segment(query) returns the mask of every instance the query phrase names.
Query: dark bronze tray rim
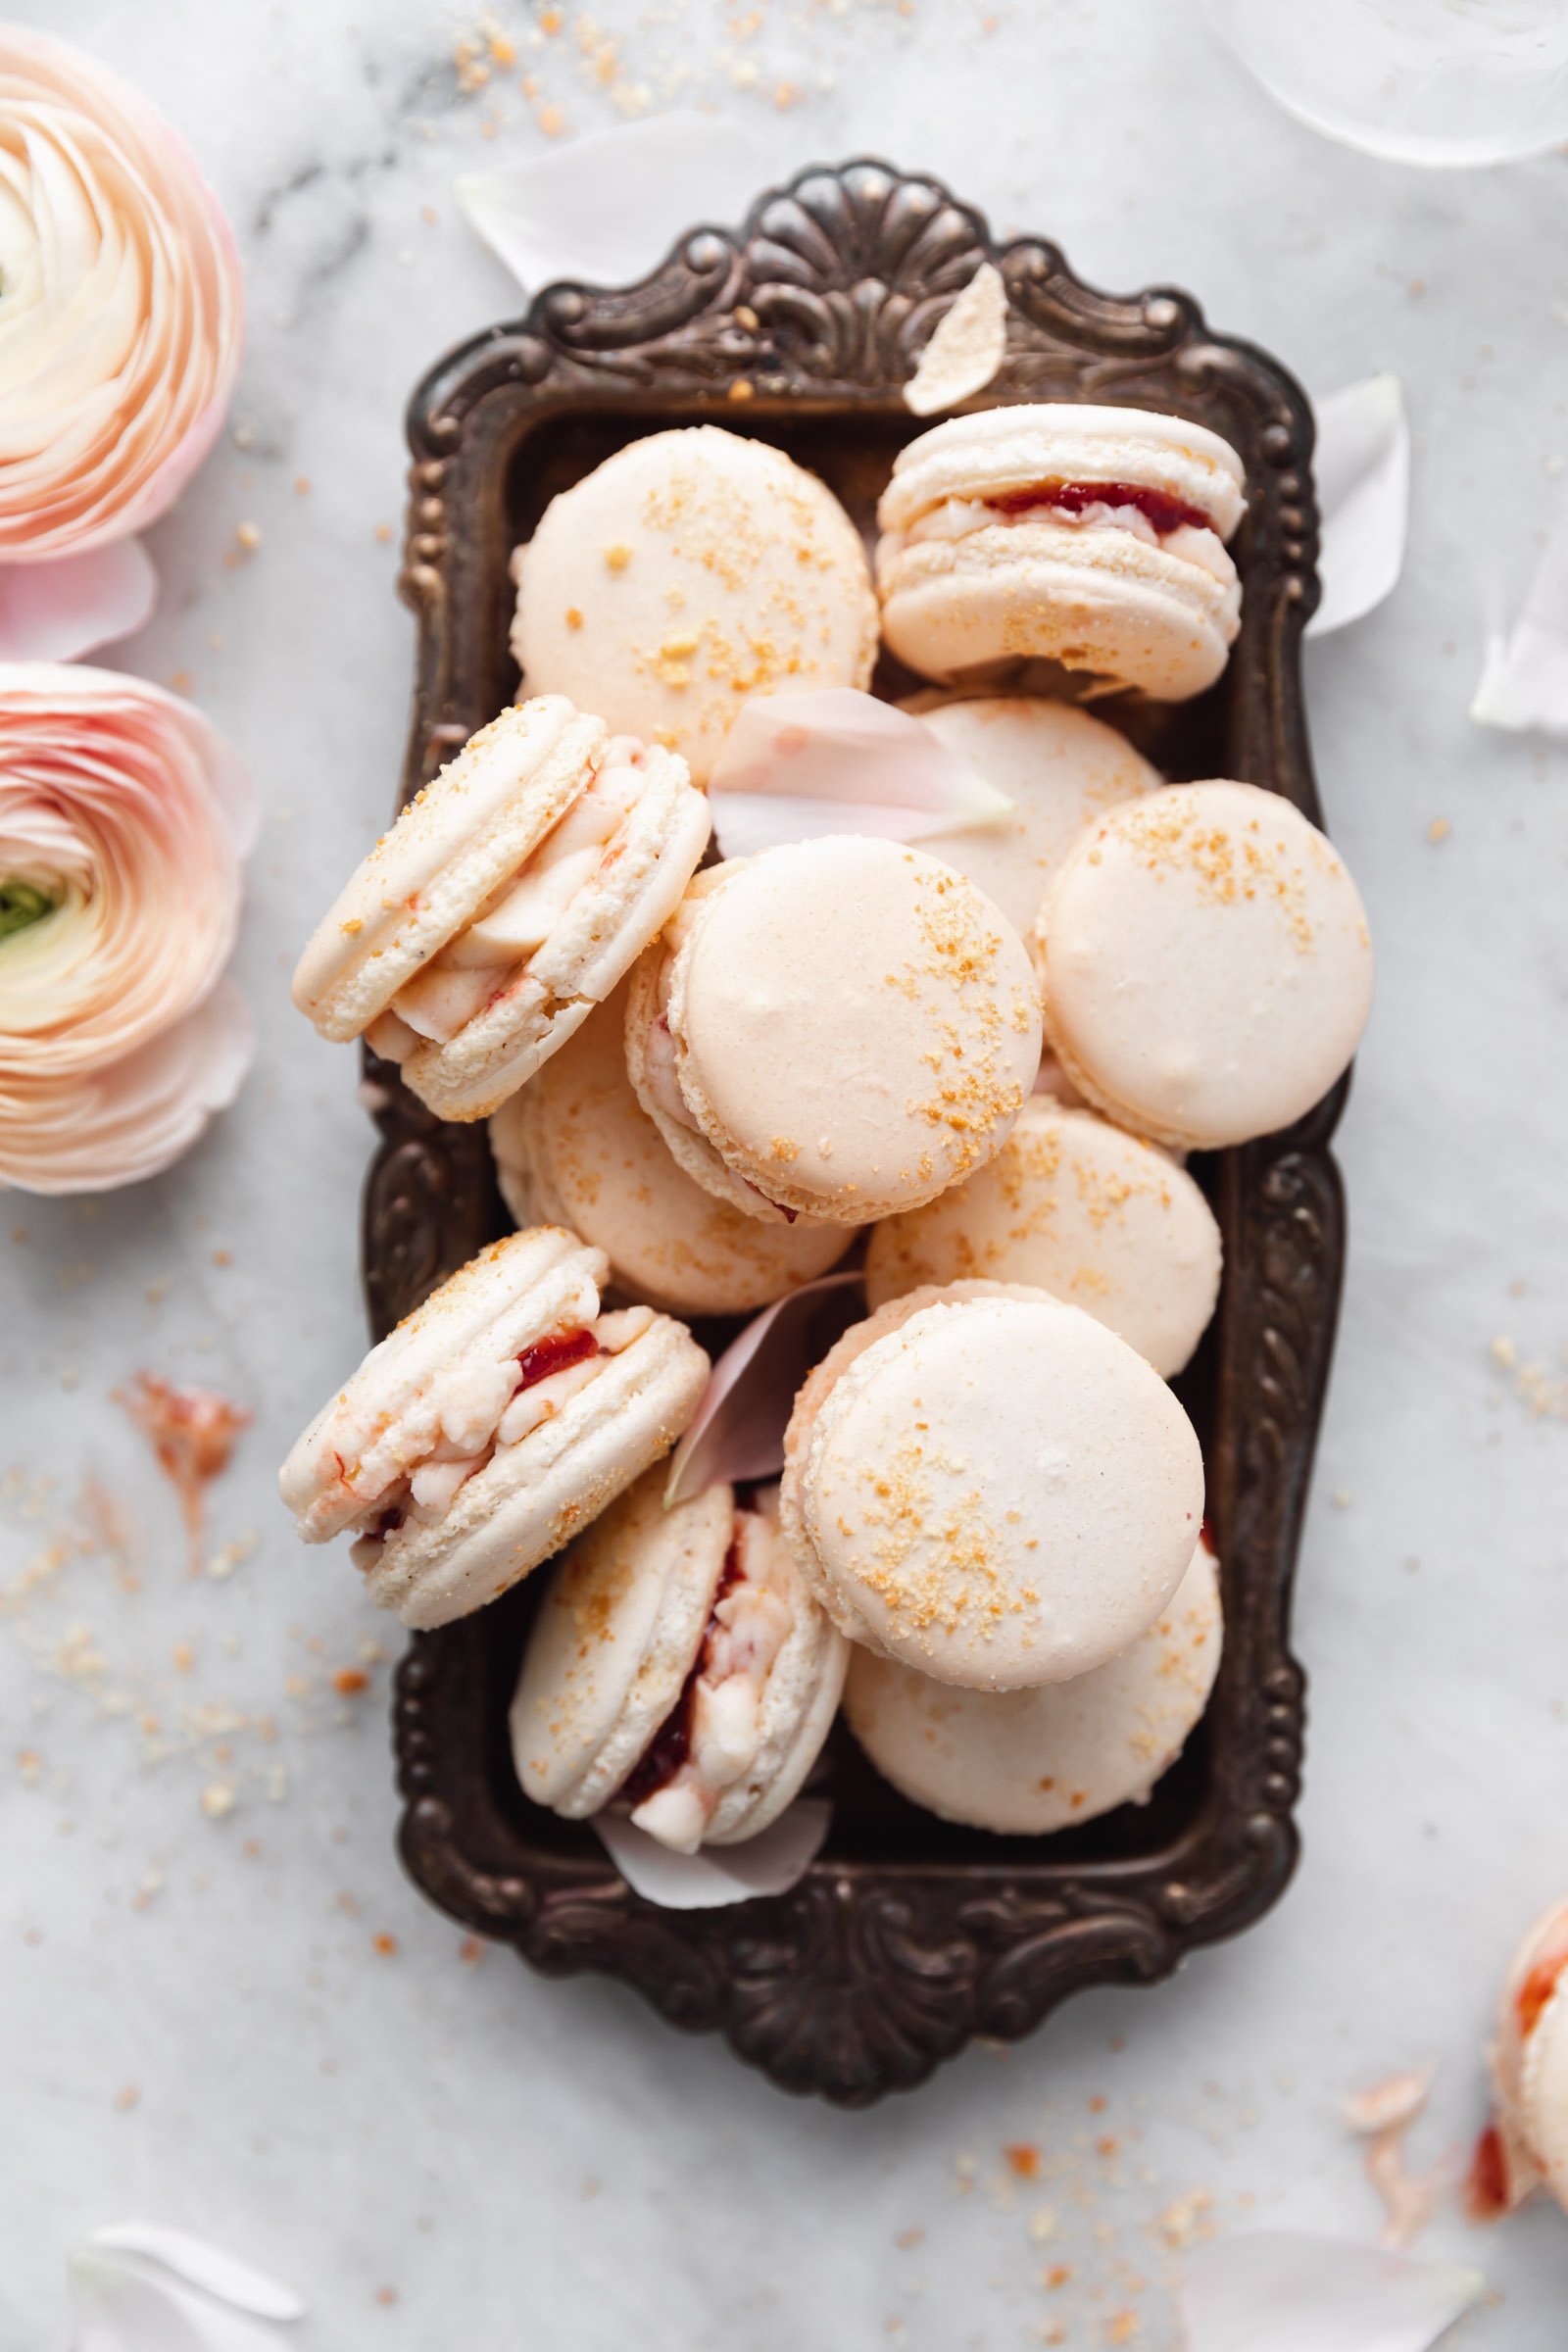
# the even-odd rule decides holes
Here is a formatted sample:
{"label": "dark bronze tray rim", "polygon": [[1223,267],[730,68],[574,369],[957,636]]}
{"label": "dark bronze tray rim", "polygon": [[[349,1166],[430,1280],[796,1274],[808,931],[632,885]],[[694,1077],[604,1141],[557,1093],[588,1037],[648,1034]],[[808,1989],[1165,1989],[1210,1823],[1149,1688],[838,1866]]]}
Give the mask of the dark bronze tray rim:
{"label": "dark bronze tray rim", "polygon": [[[667,1913],[632,1894],[606,1859],[531,1846],[496,1803],[473,1746],[487,1690],[485,1617],[416,1639],[398,1671],[395,1720],[405,1866],[423,1891],[468,1929],[507,1940],[546,1975],[592,1968],[625,1979],[683,2029],[717,2032],[781,2086],[856,2105],[917,2082],[974,2034],[1013,2039],[1085,1984],[1157,1981],[1196,1947],[1241,1931],[1275,1902],[1293,1871],[1305,1683],[1286,1640],[1292,1574],[1334,1331],[1343,1245],[1343,1197],[1328,1142],[1345,1097],[1343,1085],[1298,1129],[1220,1158],[1215,1192],[1233,1268],[1220,1306],[1219,1359],[1253,1401],[1218,1423],[1210,1498],[1226,1560],[1228,1641],[1211,1715],[1218,1752],[1204,1803],[1178,1836],[1148,1853],[1085,1859],[1039,1853],[878,1862],[824,1853],[791,1894],[715,1912]],[[1298,680],[1300,628],[1317,601],[1310,412],[1295,380],[1250,342],[1211,333],[1192,297],[1167,286],[1121,298],[1082,285],[1052,244],[993,240],[983,217],[931,178],[863,159],[808,169],[754,204],[742,230],[693,229],[650,277],[630,289],[547,286],[519,321],[473,337],[429,371],[410,403],[411,501],[403,592],[420,620],[405,798],[475,725],[472,638],[498,551],[449,527],[484,513],[476,488],[541,421],[606,408],[654,422],[705,414],[740,424],[821,401],[904,416],[900,389],[935,320],[983,258],[1002,269],[1012,305],[1004,375],[974,407],[1063,390],[1217,416],[1248,456],[1252,512],[1237,546],[1246,583],[1245,626],[1228,680],[1227,771],[1268,784],[1318,815]],[[475,1245],[494,1196],[483,1132],[442,1127],[378,1068],[386,1093],[366,1199],[365,1266],[373,1328],[380,1330]]]}

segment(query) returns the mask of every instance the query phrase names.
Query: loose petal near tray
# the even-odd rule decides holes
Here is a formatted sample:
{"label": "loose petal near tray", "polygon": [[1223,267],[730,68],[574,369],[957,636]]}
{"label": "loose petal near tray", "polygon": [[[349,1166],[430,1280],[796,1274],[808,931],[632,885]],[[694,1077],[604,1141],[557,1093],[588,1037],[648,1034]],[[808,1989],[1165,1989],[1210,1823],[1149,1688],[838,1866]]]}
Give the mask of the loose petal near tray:
{"label": "loose petal near tray", "polygon": [[783,1441],[797,1392],[827,1347],[813,1348],[811,1333],[816,1304],[827,1294],[863,1283],[863,1274],[858,1269],[826,1275],[796,1290],[756,1316],[714,1363],[695,1416],[673,1453],[664,1497],[666,1508],[712,1484],[773,1478],[783,1467]]}
{"label": "loose petal near tray", "polygon": [[801,1798],[757,1838],[733,1846],[703,1848],[691,1856],[674,1852],[619,1815],[604,1812],[591,1822],[614,1864],[634,1892],[663,1908],[679,1910],[715,1908],[789,1891],[805,1875],[824,1842],[831,1818],[831,1805],[820,1799]]}
{"label": "loose petal near tray", "polygon": [[1566,518],[1552,531],[1536,566],[1519,618],[1510,631],[1489,631],[1481,676],[1469,710],[1473,721],[1511,731],[1538,731],[1568,736],[1568,522]]}
{"label": "loose petal near tray", "polygon": [[991,263],[983,263],[944,315],[921,355],[915,372],[904,389],[905,404],[914,415],[925,416],[950,409],[983,390],[996,375],[1005,352],[1007,302],[1004,280]]}
{"label": "loose petal near tray", "polygon": [[1402,569],[1408,514],[1410,445],[1401,381],[1396,374],[1384,373],[1352,384],[1315,404],[1317,433],[1313,465],[1322,519],[1319,566],[1322,594],[1318,609],[1305,627],[1307,636],[1325,635],[1366,615],[1391,593]]}
{"label": "loose petal near tray", "polygon": [[126,539],[39,564],[0,564],[0,662],[70,662],[135,633],[149,620],[157,599],[158,575],[140,540]]}
{"label": "loose petal near tray", "polygon": [[946,747],[920,718],[852,688],[834,688],[797,695],[755,697],[743,705],[710,776],[709,790],[715,839],[723,858],[749,857],[765,849],[833,834],[866,835],[906,842],[1002,820],[1014,805]]}
{"label": "loose petal near tray", "polygon": [[637,281],[655,269],[677,239],[697,225],[740,219],[764,176],[754,138],[730,122],[687,112],[665,115],[584,138],[503,170],[461,175],[454,184],[458,202],[471,224],[529,293],[558,278],[612,287]]}
{"label": "loose petal near tray", "polygon": [[1187,2352],[1426,2352],[1485,2291],[1482,2274],[1448,2264],[1428,2264],[1348,2242],[1280,2231],[1265,2231],[1216,2241],[1195,2255],[1178,2298],[1186,2329]]}
{"label": "loose petal near tray", "polygon": [[72,2352],[280,2352],[286,2340],[274,2324],[302,2319],[307,2308],[292,2290],[199,2238],[156,2225],[127,2224],[99,2230],[69,2257],[69,2277],[75,2327]]}

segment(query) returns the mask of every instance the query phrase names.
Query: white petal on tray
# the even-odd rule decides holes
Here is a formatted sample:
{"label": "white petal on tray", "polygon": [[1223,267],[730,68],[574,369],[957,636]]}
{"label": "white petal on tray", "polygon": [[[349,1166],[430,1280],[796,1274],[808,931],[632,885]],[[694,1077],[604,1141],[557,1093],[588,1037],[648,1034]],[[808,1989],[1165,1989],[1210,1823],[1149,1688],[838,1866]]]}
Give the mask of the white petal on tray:
{"label": "white petal on tray", "polygon": [[615,286],[637,281],[656,269],[678,238],[697,224],[737,225],[766,175],[760,149],[748,131],[722,118],[679,111],[613,128],[496,171],[460,175],[454,184],[458,202],[473,227],[529,292],[558,279]]}
{"label": "white petal on tray", "polygon": [[294,2290],[207,2240],[164,2225],[140,2222],[105,2226],[91,2232],[88,2245],[145,2257],[188,2283],[245,2312],[275,2321],[293,2321],[305,2317],[306,2306]]}
{"label": "white petal on tray", "polygon": [[1518,619],[1510,631],[1489,630],[1482,672],[1469,710],[1473,721],[1511,731],[1539,730],[1556,735],[1568,735],[1568,519],[1560,519],[1549,535],[1534,573]]}
{"label": "white petal on tray", "polygon": [[984,389],[996,375],[1005,351],[1007,299],[1004,281],[992,264],[984,262],[942,318],[922,353],[915,371],[904,388],[905,405],[916,416],[929,416],[954,407]]}
{"label": "white petal on tray", "polygon": [[149,620],[157,599],[158,577],[142,542],[129,538],[45,563],[0,564],[0,661],[69,662],[135,633]]}
{"label": "white petal on tray", "polygon": [[1195,2255],[1178,2294],[1186,2352],[1426,2352],[1479,2299],[1486,2286],[1481,2273],[1447,2264],[1429,2264],[1353,2243],[1281,2231],[1266,2231],[1217,2240]]}
{"label": "white petal on tray", "polygon": [[801,1287],[757,1315],[714,1362],[694,1418],[672,1455],[664,1498],[666,1508],[713,1484],[775,1477],[783,1466],[783,1441],[796,1394],[821,1351],[812,1352],[809,1335],[816,1303],[825,1294],[863,1282],[860,1271],[830,1273]]}
{"label": "white petal on tray", "polygon": [[709,781],[715,840],[724,858],[751,856],[764,849],[833,834],[857,834],[906,841],[1001,820],[1013,806],[940,741],[919,717],[851,688],[833,688],[802,694],[753,698],[743,705]]}
{"label": "white petal on tray", "polygon": [[662,1907],[680,1910],[719,1907],[790,1890],[803,1877],[825,1841],[832,1807],[823,1799],[799,1798],[780,1818],[751,1840],[731,1846],[706,1847],[691,1855],[673,1852],[624,1818],[608,1812],[592,1817],[591,1824],[615,1866],[633,1891]]}
{"label": "white petal on tray", "polygon": [[1307,636],[1325,635],[1367,614],[1391,593],[1402,569],[1408,516],[1410,445],[1401,380],[1385,372],[1347,387],[1314,404],[1317,428],[1314,468],[1321,522],[1319,568],[1322,592],[1318,609],[1306,625]]}

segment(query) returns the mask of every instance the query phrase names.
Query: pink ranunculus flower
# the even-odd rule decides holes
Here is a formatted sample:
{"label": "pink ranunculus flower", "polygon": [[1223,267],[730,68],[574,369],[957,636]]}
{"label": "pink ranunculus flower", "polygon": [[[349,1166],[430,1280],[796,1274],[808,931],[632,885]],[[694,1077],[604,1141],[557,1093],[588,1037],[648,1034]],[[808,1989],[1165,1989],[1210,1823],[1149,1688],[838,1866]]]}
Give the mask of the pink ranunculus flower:
{"label": "pink ranunculus flower", "polygon": [[242,346],[243,285],[229,225],[182,139],[137,92],[84,54],[31,30],[0,25],[0,566],[61,564],[60,575],[40,597],[0,573],[0,653],[68,656],[125,633],[147,617],[154,584],[150,565],[118,544],[165,514],[217,438],[233,390]]}
{"label": "pink ranunculus flower", "polygon": [[195,708],[159,688],[126,675],[79,666],[0,663],[0,1183],[41,1193],[97,1192],[155,1173],[177,1157],[237,1091],[250,1057],[250,1017],[237,991],[219,981],[235,941],[242,862],[257,827],[253,789],[238,760]]}

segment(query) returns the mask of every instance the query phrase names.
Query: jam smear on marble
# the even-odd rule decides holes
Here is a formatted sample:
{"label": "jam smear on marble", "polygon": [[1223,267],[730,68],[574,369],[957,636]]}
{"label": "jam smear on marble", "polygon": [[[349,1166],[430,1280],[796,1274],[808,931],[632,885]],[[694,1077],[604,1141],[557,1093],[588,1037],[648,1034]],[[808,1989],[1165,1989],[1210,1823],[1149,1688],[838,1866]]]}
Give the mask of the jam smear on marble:
{"label": "jam smear on marble", "polygon": [[1474,2221],[1494,2221],[1506,2213],[1510,2204],[1507,2161],[1500,2133],[1493,2123],[1478,2137],[1466,2182],[1465,2199],[1467,2213]]}
{"label": "jam smear on marble", "polygon": [[522,1350],[517,1359],[520,1371],[519,1394],[551,1376],[603,1352],[592,1330],[580,1328],[550,1335]]}
{"label": "jam smear on marble", "polygon": [[1060,481],[990,496],[985,503],[1006,513],[1019,513],[1043,506],[1078,514],[1091,505],[1134,508],[1144,514],[1157,534],[1164,537],[1183,525],[1213,529],[1211,517],[1202,510],[1158,490],[1128,483]]}
{"label": "jam smear on marble", "polygon": [[718,1624],[717,1605],[741,1579],[738,1537],[732,1537],[702,1641],[676,1701],[618,1793],[633,1810],[671,1781],[690,1756],[696,1687],[707,1660],[710,1641]]}

